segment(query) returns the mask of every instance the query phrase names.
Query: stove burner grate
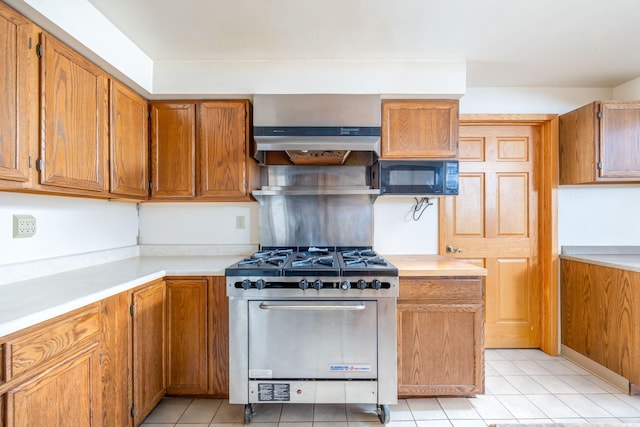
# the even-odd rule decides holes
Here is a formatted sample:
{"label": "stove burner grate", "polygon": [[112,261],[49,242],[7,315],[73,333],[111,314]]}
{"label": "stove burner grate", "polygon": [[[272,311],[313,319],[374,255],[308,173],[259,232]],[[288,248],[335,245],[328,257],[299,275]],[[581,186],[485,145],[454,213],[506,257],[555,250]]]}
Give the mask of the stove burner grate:
{"label": "stove burner grate", "polygon": [[321,265],[333,267],[334,263],[334,259],[333,255],[312,255],[303,253],[297,255],[295,259],[291,263],[291,267],[299,267],[316,265],[320,264]]}

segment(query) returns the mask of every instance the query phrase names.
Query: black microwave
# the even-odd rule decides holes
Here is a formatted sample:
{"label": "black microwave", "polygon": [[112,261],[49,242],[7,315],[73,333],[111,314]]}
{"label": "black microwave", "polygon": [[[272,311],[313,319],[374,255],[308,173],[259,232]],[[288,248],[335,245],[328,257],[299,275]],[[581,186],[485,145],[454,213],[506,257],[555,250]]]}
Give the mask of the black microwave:
{"label": "black microwave", "polygon": [[371,167],[371,180],[374,188],[379,188],[381,195],[441,196],[458,195],[459,187],[459,164],[457,160],[381,160]]}

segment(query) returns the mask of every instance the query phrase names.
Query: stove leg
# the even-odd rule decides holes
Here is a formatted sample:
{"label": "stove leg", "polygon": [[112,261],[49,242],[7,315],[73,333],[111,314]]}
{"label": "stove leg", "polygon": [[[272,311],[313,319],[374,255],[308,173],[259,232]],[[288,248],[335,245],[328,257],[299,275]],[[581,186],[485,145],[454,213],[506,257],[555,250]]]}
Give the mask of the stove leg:
{"label": "stove leg", "polygon": [[254,404],[245,404],[244,409],[244,422],[245,424],[249,424],[251,422],[252,418],[255,413],[255,408]]}
{"label": "stove leg", "polygon": [[378,405],[377,410],[377,414],[380,421],[383,425],[388,423],[390,420],[390,411],[388,405]]}

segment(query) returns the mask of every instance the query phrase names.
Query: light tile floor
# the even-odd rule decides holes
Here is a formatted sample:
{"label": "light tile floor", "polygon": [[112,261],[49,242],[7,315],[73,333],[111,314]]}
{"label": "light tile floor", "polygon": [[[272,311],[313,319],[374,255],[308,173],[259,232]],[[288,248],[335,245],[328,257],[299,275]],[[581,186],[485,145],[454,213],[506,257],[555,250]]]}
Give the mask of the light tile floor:
{"label": "light tile floor", "polygon": [[[627,395],[562,357],[551,357],[538,350],[505,350],[485,351],[486,367],[485,394],[472,398],[437,398],[403,399],[391,407],[391,420],[388,427],[480,427],[496,423],[510,424],[525,423],[640,423],[640,397]],[[351,427],[380,426],[374,405],[337,405],[264,404],[256,406],[256,412],[251,422],[257,427]],[[164,398],[141,426],[151,427],[234,427],[243,422],[243,405],[230,405],[226,400],[179,398]]]}

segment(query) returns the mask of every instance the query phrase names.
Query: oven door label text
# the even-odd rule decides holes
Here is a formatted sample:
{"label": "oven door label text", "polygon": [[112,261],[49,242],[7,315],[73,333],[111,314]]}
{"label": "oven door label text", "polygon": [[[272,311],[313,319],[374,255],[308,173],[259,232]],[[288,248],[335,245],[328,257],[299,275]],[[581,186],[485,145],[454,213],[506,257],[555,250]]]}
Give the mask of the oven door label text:
{"label": "oven door label text", "polygon": [[258,383],[258,401],[290,401],[290,384],[266,383]]}
{"label": "oven door label text", "polygon": [[360,363],[354,364],[329,364],[329,371],[334,372],[370,372],[371,370],[370,364]]}

